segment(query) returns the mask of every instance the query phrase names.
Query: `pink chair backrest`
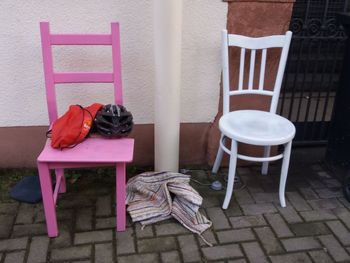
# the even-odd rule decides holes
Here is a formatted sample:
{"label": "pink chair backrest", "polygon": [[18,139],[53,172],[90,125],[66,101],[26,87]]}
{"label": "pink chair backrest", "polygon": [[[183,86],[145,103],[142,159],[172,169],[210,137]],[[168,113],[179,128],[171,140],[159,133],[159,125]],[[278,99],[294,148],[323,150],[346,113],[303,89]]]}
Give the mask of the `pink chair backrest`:
{"label": "pink chair backrest", "polygon": [[[40,25],[44,70],[47,102],[50,124],[58,118],[55,85],[61,83],[114,83],[114,92],[115,104],[123,105],[122,90],[121,67],[120,38],[119,23],[111,23],[111,34],[51,34],[49,24],[48,22],[41,22]],[[54,72],[53,67],[52,45],[112,45],[112,54],[113,72],[111,73],[99,72]]]}

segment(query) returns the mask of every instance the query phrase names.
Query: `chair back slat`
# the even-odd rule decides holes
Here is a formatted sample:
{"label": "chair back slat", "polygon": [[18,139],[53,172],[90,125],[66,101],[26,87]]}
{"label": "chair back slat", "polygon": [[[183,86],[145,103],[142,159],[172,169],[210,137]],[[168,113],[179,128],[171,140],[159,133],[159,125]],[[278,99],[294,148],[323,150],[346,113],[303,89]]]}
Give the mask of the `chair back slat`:
{"label": "chair back slat", "polygon": [[40,22],[41,37],[42,51],[43,59],[44,73],[46,93],[48,112],[49,116],[50,124],[56,119],[58,114],[57,111],[57,105],[55,87],[53,71],[53,62],[51,45],[50,40],[50,34],[49,23],[43,22],[41,24]]}
{"label": "chair back slat", "polygon": [[[111,23],[111,34],[51,34],[49,24],[48,22],[41,22],[40,25],[43,60],[47,103],[48,107],[50,124],[56,120],[58,116],[56,99],[55,84],[70,83],[113,83],[114,87],[114,103],[117,104],[123,105],[121,69],[120,35],[119,24],[117,23]],[[110,45],[112,49],[113,72],[54,72],[53,66],[52,45]]]}
{"label": "chair back slat", "polygon": [[[229,103],[230,102],[229,97],[234,95],[255,94],[272,97],[270,107],[270,112],[276,113],[278,100],[279,96],[285,68],[290,44],[291,40],[292,32],[288,31],[285,35],[279,35],[255,38],[232,34],[228,34],[226,30],[222,30],[222,55],[223,77],[223,92],[223,110],[224,114],[229,112],[230,108]],[[267,56],[267,48],[278,48],[282,49],[274,86],[271,92],[271,87],[264,89],[265,76]],[[240,60],[238,86],[236,90],[230,90],[229,63],[228,48],[232,46],[240,48]],[[256,60],[256,53],[261,51],[259,82],[258,87],[254,87],[254,76]],[[248,87],[244,89],[245,61],[245,56],[246,50],[251,50],[250,58],[248,82]]]}
{"label": "chair back slat", "polygon": [[77,73],[54,73],[54,83],[58,84],[69,83],[113,83],[114,81],[114,77],[112,73],[100,73],[92,72],[94,73],[83,72],[79,72]]}
{"label": "chair back slat", "polygon": [[112,44],[111,35],[109,34],[88,34],[84,35],[80,34],[51,34],[50,37],[51,45],[110,45]]}
{"label": "chair back slat", "polygon": [[254,74],[255,64],[256,50],[254,49],[252,50],[251,51],[250,67],[249,78],[248,89],[251,90],[253,89]]}
{"label": "chair back slat", "polygon": [[241,48],[240,63],[239,80],[239,85],[238,89],[241,90],[243,89],[244,74],[245,62],[245,53],[246,49],[245,48]]}
{"label": "chair back slat", "polygon": [[285,35],[276,35],[264,37],[253,38],[240,35],[233,34],[229,34],[228,37],[228,46],[234,46],[242,48],[251,49],[256,49],[277,48],[283,48],[285,45]]}
{"label": "chair back slat", "polygon": [[123,105],[123,97],[122,82],[122,78],[121,57],[120,36],[120,32],[119,23],[112,23],[111,26],[112,48],[113,71],[114,73],[113,78],[114,76],[114,85],[115,103],[121,105]]}
{"label": "chair back slat", "polygon": [[259,85],[258,89],[261,90],[263,90],[265,77],[266,60],[267,54],[267,49],[263,49],[262,51],[261,62],[260,72],[259,81]]}

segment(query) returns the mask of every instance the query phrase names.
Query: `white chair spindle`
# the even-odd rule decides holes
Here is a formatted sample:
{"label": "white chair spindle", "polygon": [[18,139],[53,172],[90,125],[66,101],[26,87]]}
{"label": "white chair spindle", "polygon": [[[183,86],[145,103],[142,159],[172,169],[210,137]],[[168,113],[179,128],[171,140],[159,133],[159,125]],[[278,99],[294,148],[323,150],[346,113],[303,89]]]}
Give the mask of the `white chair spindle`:
{"label": "white chair spindle", "polygon": [[240,64],[239,81],[239,86],[238,90],[242,90],[243,88],[244,71],[245,57],[245,53],[246,49],[245,48],[241,48]]}
{"label": "white chair spindle", "polygon": [[256,50],[254,49],[251,50],[250,67],[249,80],[248,89],[251,90],[253,89],[254,76],[255,64]]}
{"label": "white chair spindle", "polygon": [[266,65],[267,49],[263,49],[262,51],[261,66],[260,70],[259,85],[259,90],[263,90],[264,86],[265,71]]}

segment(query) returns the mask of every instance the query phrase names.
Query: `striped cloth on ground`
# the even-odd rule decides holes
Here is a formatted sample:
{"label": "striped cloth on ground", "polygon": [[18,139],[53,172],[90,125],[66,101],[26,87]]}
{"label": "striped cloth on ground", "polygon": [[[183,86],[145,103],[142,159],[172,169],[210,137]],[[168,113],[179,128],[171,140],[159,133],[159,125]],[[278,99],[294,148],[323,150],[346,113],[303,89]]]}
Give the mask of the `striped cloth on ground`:
{"label": "striped cloth on ground", "polygon": [[127,194],[126,201],[128,205],[127,210],[132,218],[133,222],[139,222],[144,226],[173,217],[189,230],[200,235],[206,230],[211,227],[212,223],[203,215],[198,211],[202,202],[202,198],[197,191],[192,188],[189,184],[190,180],[190,176],[184,174],[168,172],[162,172],[158,173],[152,172],[148,172],[137,175],[128,181],[126,190]]}

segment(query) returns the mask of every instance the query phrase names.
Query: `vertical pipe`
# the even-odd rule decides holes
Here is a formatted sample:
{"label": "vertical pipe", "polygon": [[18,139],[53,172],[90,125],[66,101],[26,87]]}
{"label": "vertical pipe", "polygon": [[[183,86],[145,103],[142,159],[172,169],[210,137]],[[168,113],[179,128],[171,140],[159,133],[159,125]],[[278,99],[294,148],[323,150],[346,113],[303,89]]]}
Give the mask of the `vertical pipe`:
{"label": "vertical pipe", "polygon": [[179,163],[179,145],[180,111],[180,96],[181,74],[181,55],[182,23],[182,0],[154,0],[154,34],[156,82],[155,89],[155,171],[172,171],[177,172]]}

